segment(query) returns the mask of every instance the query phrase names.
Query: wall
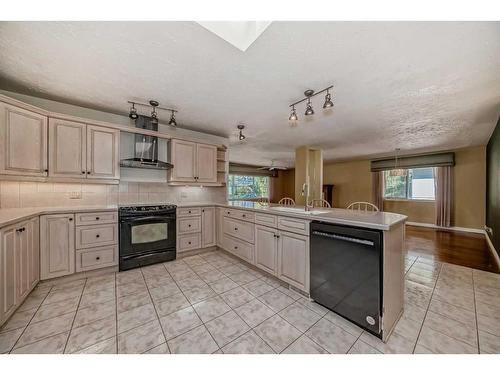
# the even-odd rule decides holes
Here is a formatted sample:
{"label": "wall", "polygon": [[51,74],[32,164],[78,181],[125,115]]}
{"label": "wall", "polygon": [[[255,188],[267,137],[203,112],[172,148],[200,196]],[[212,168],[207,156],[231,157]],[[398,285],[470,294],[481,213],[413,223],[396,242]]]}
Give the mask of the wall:
{"label": "wall", "polygon": [[489,235],[496,250],[500,256],[500,185],[499,181],[500,159],[500,117],[497,125],[488,143],[486,152],[487,168],[487,187],[486,210],[486,225],[492,229],[492,235]]}
{"label": "wall", "polygon": [[[184,202],[213,202],[222,203],[226,202],[226,189],[218,187],[202,187],[169,186],[165,183],[122,182],[118,185],[82,184],[22,182],[12,181],[0,181],[0,209],[30,207],[61,207],[107,205],[149,204],[156,203],[171,203],[176,204]],[[81,199],[70,199],[70,193],[81,192]]]}
{"label": "wall", "polygon": [[[452,217],[452,225],[462,227],[478,229],[483,229],[485,221],[486,164],[486,154],[484,145],[454,151],[456,164],[454,168],[454,183],[455,187],[454,198],[454,211]],[[325,164],[323,180],[325,184],[334,184],[334,207],[346,208],[353,201],[372,201],[372,186],[370,166],[370,160],[344,162]],[[410,221],[434,224],[435,212],[435,202],[426,202],[397,200],[391,201],[385,200],[384,205],[384,211],[395,212],[407,215]]]}
{"label": "wall", "polygon": [[270,203],[278,203],[281,198],[285,197],[289,197],[294,199],[295,193],[295,169],[289,169],[287,170],[282,170],[278,171],[278,177],[270,177]]}

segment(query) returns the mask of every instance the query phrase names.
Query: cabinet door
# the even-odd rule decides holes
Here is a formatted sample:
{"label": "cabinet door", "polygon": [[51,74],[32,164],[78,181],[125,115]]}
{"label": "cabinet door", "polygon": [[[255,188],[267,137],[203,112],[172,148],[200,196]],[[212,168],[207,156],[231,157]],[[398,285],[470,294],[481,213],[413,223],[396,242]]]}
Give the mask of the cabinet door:
{"label": "cabinet door", "polygon": [[292,233],[280,231],[279,233],[278,256],[278,277],[284,281],[306,292],[309,292],[309,237]]}
{"label": "cabinet door", "polygon": [[40,277],[42,280],[66,275],[74,273],[75,265],[75,239],[74,214],[57,214],[55,215],[45,215],[41,216],[40,227],[40,245],[41,249],[40,253],[41,273]]}
{"label": "cabinet door", "polygon": [[215,212],[215,208],[211,207],[203,207],[202,210],[202,248],[210,247],[216,245],[216,227]]}
{"label": "cabinet door", "polygon": [[4,228],[0,232],[0,304],[0,323],[4,321],[14,310],[16,307],[16,266],[16,239],[19,233],[17,230],[18,226],[17,225]]}
{"label": "cabinet door", "polygon": [[37,217],[31,219],[28,223],[27,231],[28,239],[29,267],[28,275],[29,279],[30,289],[34,288],[40,279],[40,255],[39,218]]}
{"label": "cabinet door", "polygon": [[216,228],[217,246],[225,249],[224,243],[223,238],[224,240],[223,231],[223,214],[224,208],[218,207],[216,209]]}
{"label": "cabinet door", "polygon": [[29,243],[30,229],[30,221],[18,223],[19,227],[16,238],[15,255],[16,283],[16,301],[18,303],[26,297],[31,289],[30,288],[30,247]]}
{"label": "cabinet door", "polygon": [[86,178],[87,163],[86,141],[87,143],[86,133],[87,125],[80,123],[60,120],[51,118],[49,121],[49,176],[54,177]]}
{"label": "cabinet door", "polygon": [[196,182],[217,182],[217,148],[216,146],[201,144],[196,145],[197,150],[196,155]]}
{"label": "cabinet door", "polygon": [[278,253],[278,231],[275,229],[257,225],[255,227],[255,265],[260,268],[274,275],[277,274],[278,261],[277,257]]}
{"label": "cabinet door", "polygon": [[187,182],[195,182],[196,158],[196,143],[186,141],[176,140],[175,139],[171,141],[171,160],[173,165],[170,181]]}
{"label": "cabinet door", "polygon": [[10,105],[4,103],[0,103],[0,173],[5,174],[29,176],[47,176],[47,117],[33,112]]}
{"label": "cabinet door", "polygon": [[97,126],[87,125],[87,178],[108,179],[119,179],[120,175],[119,160],[119,131],[117,130]]}

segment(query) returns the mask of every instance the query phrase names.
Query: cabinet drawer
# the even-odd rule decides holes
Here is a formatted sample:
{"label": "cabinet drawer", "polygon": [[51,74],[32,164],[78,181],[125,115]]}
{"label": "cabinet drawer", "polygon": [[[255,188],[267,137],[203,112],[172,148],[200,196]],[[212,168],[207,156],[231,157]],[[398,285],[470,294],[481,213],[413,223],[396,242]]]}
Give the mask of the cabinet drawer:
{"label": "cabinet drawer", "polygon": [[76,213],[76,226],[88,225],[105,224],[116,223],[118,218],[118,213],[114,211],[104,212],[80,213]]}
{"label": "cabinet drawer", "polygon": [[224,216],[246,221],[253,222],[255,221],[255,215],[253,212],[241,210],[229,209],[225,208],[223,212]]}
{"label": "cabinet drawer", "polygon": [[91,249],[79,250],[76,253],[76,272],[86,271],[110,266],[117,265],[118,263],[118,245],[111,245],[113,246],[108,246],[92,248]]}
{"label": "cabinet drawer", "polygon": [[196,233],[194,234],[190,234],[180,235],[178,238],[178,252],[181,252],[201,248],[201,235],[200,233]]}
{"label": "cabinet drawer", "polygon": [[223,243],[227,251],[239,257],[252,264],[254,263],[254,245],[248,243],[234,238],[224,234]]}
{"label": "cabinet drawer", "polygon": [[77,227],[76,230],[76,248],[79,249],[94,247],[98,246],[113,245],[117,243],[118,235],[118,228],[117,224],[106,224],[104,225],[92,225]]}
{"label": "cabinet drawer", "polygon": [[200,216],[201,214],[201,208],[197,207],[193,207],[189,208],[177,208],[177,217],[197,216]]}
{"label": "cabinet drawer", "polygon": [[258,224],[272,227],[276,228],[277,226],[277,216],[268,214],[259,213],[255,213],[255,223]]}
{"label": "cabinet drawer", "polygon": [[246,222],[239,220],[235,220],[224,216],[223,221],[223,229],[225,233],[251,243],[254,243],[254,224]]}
{"label": "cabinet drawer", "polygon": [[180,234],[193,233],[200,232],[201,230],[201,217],[189,217],[187,218],[182,218],[178,219],[178,233]]}
{"label": "cabinet drawer", "polygon": [[285,217],[278,217],[278,228],[283,230],[292,232],[305,235],[309,235],[309,222],[305,220]]}

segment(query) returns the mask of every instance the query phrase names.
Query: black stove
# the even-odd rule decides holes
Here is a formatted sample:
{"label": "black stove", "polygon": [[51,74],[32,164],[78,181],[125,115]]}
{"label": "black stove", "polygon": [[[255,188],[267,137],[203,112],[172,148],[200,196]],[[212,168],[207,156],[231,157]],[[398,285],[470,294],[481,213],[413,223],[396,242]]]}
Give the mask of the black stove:
{"label": "black stove", "polygon": [[174,260],[176,257],[176,206],[171,204],[165,205],[147,205],[120,207],[119,212],[120,249],[119,266],[120,271],[162,262]]}

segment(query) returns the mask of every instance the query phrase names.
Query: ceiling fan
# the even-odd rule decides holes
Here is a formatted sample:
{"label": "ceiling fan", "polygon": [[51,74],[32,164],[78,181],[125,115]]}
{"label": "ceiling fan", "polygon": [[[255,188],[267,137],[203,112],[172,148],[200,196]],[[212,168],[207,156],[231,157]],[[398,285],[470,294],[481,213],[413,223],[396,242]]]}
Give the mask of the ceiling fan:
{"label": "ceiling fan", "polygon": [[270,166],[266,166],[258,168],[260,170],[267,170],[271,171],[278,170],[285,170],[289,169],[287,167],[277,166],[274,165],[274,160],[272,160]]}

